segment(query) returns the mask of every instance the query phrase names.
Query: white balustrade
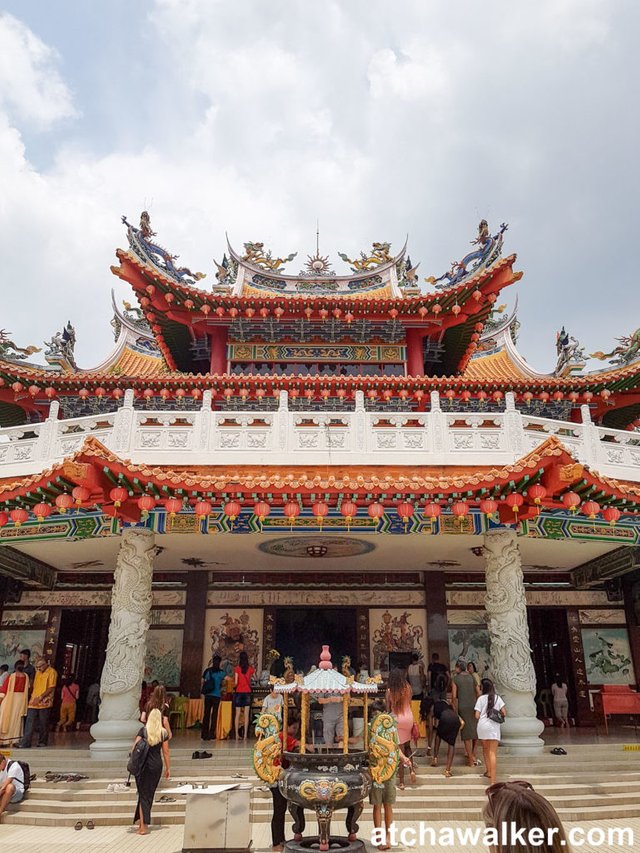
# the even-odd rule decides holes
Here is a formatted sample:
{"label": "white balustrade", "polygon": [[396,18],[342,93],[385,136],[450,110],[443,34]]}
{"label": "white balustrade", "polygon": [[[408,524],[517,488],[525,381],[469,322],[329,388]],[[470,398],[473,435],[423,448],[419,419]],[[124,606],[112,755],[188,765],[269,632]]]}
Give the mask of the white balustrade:
{"label": "white balustrade", "polygon": [[49,418],[43,423],[0,429],[0,477],[23,476],[43,470],[81,450],[87,438],[94,437],[117,455],[137,463],[172,466],[241,464],[266,465],[357,465],[361,464],[501,466],[513,463],[552,436],[557,437],[577,460],[606,475],[640,482],[640,434],[592,425],[587,406],[582,408],[582,423],[566,422],[531,416],[515,409],[512,395],[507,394],[505,412],[457,412],[442,404],[437,393],[432,391],[430,412],[365,411],[363,392],[357,392],[354,411],[290,411],[286,392],[281,392],[276,411],[212,411],[210,392],[204,392],[202,408],[197,411],[133,409],[133,393],[126,391],[122,406],[114,413],[58,420],[58,407],[54,400]]}

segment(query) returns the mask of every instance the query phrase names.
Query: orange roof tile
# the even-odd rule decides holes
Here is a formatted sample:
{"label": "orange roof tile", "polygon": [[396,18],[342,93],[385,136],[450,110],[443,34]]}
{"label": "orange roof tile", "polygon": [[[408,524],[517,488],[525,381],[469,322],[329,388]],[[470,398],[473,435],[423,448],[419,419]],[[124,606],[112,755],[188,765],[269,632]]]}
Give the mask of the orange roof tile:
{"label": "orange roof tile", "polygon": [[471,359],[462,374],[463,378],[472,381],[530,380],[532,378],[526,374],[514,363],[505,350],[501,350],[495,353]]}

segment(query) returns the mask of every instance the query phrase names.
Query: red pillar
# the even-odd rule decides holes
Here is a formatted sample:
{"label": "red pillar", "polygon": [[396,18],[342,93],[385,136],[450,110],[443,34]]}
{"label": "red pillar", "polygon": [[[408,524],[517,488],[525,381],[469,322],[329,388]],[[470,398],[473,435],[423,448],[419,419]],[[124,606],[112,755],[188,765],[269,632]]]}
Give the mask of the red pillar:
{"label": "red pillar", "polygon": [[421,329],[412,328],[408,328],[406,334],[407,360],[407,374],[410,376],[424,376],[423,346],[423,333]]}
{"label": "red pillar", "polygon": [[220,375],[227,372],[227,344],[228,328],[225,326],[213,326],[210,332],[211,358],[210,365],[210,373]]}

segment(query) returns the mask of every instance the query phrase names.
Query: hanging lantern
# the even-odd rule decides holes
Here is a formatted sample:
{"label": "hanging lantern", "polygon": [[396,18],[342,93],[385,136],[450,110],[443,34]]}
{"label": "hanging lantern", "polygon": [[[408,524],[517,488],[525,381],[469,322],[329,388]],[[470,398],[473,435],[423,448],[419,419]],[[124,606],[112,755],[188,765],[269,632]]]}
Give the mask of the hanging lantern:
{"label": "hanging lantern", "polygon": [[442,308],[440,304],[436,303],[432,308],[433,314],[437,316],[442,310]]}
{"label": "hanging lantern", "polygon": [[233,500],[226,503],[223,507],[223,511],[226,516],[230,519],[232,523],[235,521],[240,514],[242,508],[240,502]]}
{"label": "hanging lantern", "polygon": [[143,396],[145,400],[150,401],[154,396],[154,391],[150,388],[146,388],[143,392]]}
{"label": "hanging lantern", "polygon": [[19,394],[24,388],[24,386],[19,382],[14,382],[11,387],[14,392],[14,393]]}
{"label": "hanging lantern", "polygon": [[33,513],[37,519],[38,523],[42,523],[52,512],[52,508],[49,504],[43,503],[37,503],[33,508]]}
{"label": "hanging lantern", "polygon": [[55,504],[59,511],[63,514],[69,509],[73,506],[73,499],[71,495],[64,493],[59,495],[55,499]]}
{"label": "hanging lantern", "polygon": [[347,324],[351,324],[354,318],[353,312],[349,311],[345,314],[345,319],[347,323]]}
{"label": "hanging lantern", "polygon": [[506,502],[508,506],[510,506],[516,518],[520,509],[524,502],[524,498],[523,495],[517,492],[513,492],[506,496]]}
{"label": "hanging lantern", "polygon": [[490,517],[496,513],[498,509],[498,503],[496,500],[489,498],[484,498],[479,503],[479,507],[482,513]]}
{"label": "hanging lantern", "polygon": [[129,493],[127,489],[121,486],[117,486],[110,490],[109,496],[111,501],[113,501],[115,507],[119,508],[123,502],[127,499]]}
{"label": "hanging lantern", "polygon": [[0,528],[5,527],[9,520],[9,517],[7,513],[3,511],[1,512],[0,513]]}
{"label": "hanging lantern", "polygon": [[191,392],[191,395],[194,400],[199,400],[202,396],[202,391],[198,388],[193,388]]}
{"label": "hanging lantern", "polygon": [[418,308],[418,313],[421,318],[424,319],[428,312],[428,309],[424,306],[420,306],[419,310]]}
{"label": "hanging lantern", "polygon": [[269,309],[265,306],[264,306],[259,309],[259,313],[262,318],[266,319],[269,315]]}
{"label": "hanging lantern", "polygon": [[469,511],[469,506],[467,502],[463,501],[457,501],[452,504],[452,510],[453,514],[457,517],[459,523],[462,524],[464,518],[468,515]]}
{"label": "hanging lantern", "polygon": [[17,508],[10,511],[9,516],[15,527],[20,527],[22,523],[28,520],[29,514],[25,509],[21,508]]}
{"label": "hanging lantern", "polygon": [[72,491],[72,496],[75,502],[76,506],[80,506],[84,502],[88,500],[91,494],[89,489],[83,486],[75,486]]}
{"label": "hanging lantern", "polygon": [[588,500],[582,504],[581,511],[582,513],[592,520],[596,518],[600,511],[600,506],[597,502],[592,500]]}
{"label": "hanging lantern", "polygon": [[296,519],[299,515],[301,511],[300,506],[297,501],[291,500],[284,504],[283,509],[283,514],[290,520],[291,530],[293,530],[293,525]]}
{"label": "hanging lantern", "polygon": [[602,514],[604,519],[608,522],[610,526],[614,526],[621,516],[621,511],[615,507],[608,507],[604,509]]}
{"label": "hanging lantern", "polygon": [[413,504],[407,501],[403,501],[397,505],[396,510],[403,523],[406,533],[408,529],[408,524],[414,513],[414,508]]}
{"label": "hanging lantern", "polygon": [[392,308],[389,312],[390,317],[394,320],[396,319],[399,313],[397,309],[396,308]]}
{"label": "hanging lantern", "polygon": [[258,520],[260,525],[261,529],[265,519],[270,514],[271,508],[269,504],[265,501],[258,501],[254,506],[254,513]]}
{"label": "hanging lantern", "polygon": [[564,398],[564,394],[562,391],[558,390],[553,393],[552,397],[555,402],[559,402],[563,400]]}
{"label": "hanging lantern", "polygon": [[578,505],[580,504],[580,497],[576,492],[570,491],[565,493],[562,497],[562,501],[565,508],[570,510],[573,513],[575,513]]}
{"label": "hanging lantern", "polygon": [[452,389],[448,389],[445,393],[445,397],[449,400],[449,405],[451,409],[452,406],[452,402],[456,395],[456,392]]}
{"label": "hanging lantern", "polygon": [[471,398],[471,392],[468,390],[463,390],[460,395],[462,400],[467,403]]}
{"label": "hanging lantern", "polygon": [[319,315],[324,322],[327,318],[329,314],[328,310],[325,308],[323,308],[319,310]]}
{"label": "hanging lantern", "polygon": [[175,396],[178,402],[181,403],[183,402],[186,395],[186,392],[184,388],[178,388],[175,392]]}
{"label": "hanging lantern", "polygon": [[488,396],[486,392],[482,390],[481,390],[477,392],[477,397],[481,404],[484,404],[484,402],[487,398],[487,396]]}
{"label": "hanging lantern", "polygon": [[472,298],[473,297],[475,301],[479,301],[482,297],[482,293],[479,289],[475,289],[472,294]]}
{"label": "hanging lantern", "polygon": [[547,403],[550,398],[550,394],[546,391],[542,391],[539,395],[540,400],[544,403]]}
{"label": "hanging lantern", "polygon": [[540,484],[536,483],[528,488],[528,495],[533,499],[535,504],[539,507],[543,500],[547,496],[547,491],[545,487]]}
{"label": "hanging lantern", "polygon": [[378,520],[383,517],[385,511],[383,505],[378,502],[374,502],[368,506],[367,510],[369,517],[373,519]]}
{"label": "hanging lantern", "polygon": [[171,396],[171,392],[166,388],[162,388],[159,393],[159,395],[163,401],[167,401]]}
{"label": "hanging lantern", "polygon": [[530,391],[526,391],[522,396],[528,406],[530,406],[532,399],[533,401],[534,394]]}
{"label": "hanging lantern", "polygon": [[217,316],[221,318],[224,316],[224,309],[222,306],[218,306],[215,310],[216,317]]}
{"label": "hanging lantern", "polygon": [[501,390],[496,390],[491,394],[492,398],[495,402],[499,402],[503,398],[504,394]]}
{"label": "hanging lantern", "polygon": [[342,515],[345,519],[347,524],[347,529],[349,529],[351,523],[357,514],[357,505],[352,501],[348,500],[342,502],[340,510]]}
{"label": "hanging lantern", "polygon": [[452,306],[452,313],[456,316],[461,313],[461,308],[457,303]]}
{"label": "hanging lantern", "polygon": [[333,311],[333,315],[336,319],[340,319],[341,315],[342,315],[342,311],[340,308],[336,307]]}
{"label": "hanging lantern", "polygon": [[116,400],[120,400],[124,395],[123,389],[117,388],[112,391],[111,396]]}
{"label": "hanging lantern", "polygon": [[164,506],[169,516],[170,521],[174,519],[177,513],[179,513],[182,508],[183,502],[181,498],[171,497],[164,500]]}
{"label": "hanging lantern", "polygon": [[211,308],[208,304],[204,304],[200,306],[200,311],[207,317],[211,310]]}
{"label": "hanging lantern", "polygon": [[279,321],[284,313],[284,309],[280,306],[278,306],[274,309],[274,313],[275,315],[277,320]]}
{"label": "hanging lantern", "polygon": [[140,497],[137,501],[137,505],[143,514],[143,519],[147,518],[151,510],[155,509],[156,501],[151,495],[145,494]]}
{"label": "hanging lantern", "polygon": [[587,404],[590,403],[594,396],[592,392],[590,391],[586,391],[583,395],[584,400]]}
{"label": "hanging lantern", "polygon": [[28,389],[29,394],[34,398],[37,396],[40,390],[38,386],[36,385],[30,385]]}
{"label": "hanging lantern", "polygon": [[210,516],[212,509],[212,505],[209,501],[205,500],[200,500],[196,502],[194,507],[194,511],[198,521],[201,522]]}
{"label": "hanging lantern", "polygon": [[429,519],[430,525],[431,533],[433,533],[434,526],[436,519],[440,517],[441,513],[441,505],[432,502],[425,505],[423,512],[425,518]]}
{"label": "hanging lantern", "polygon": [[183,306],[189,310],[191,310],[194,306],[194,301],[190,299],[186,299],[183,304],[185,305]]}
{"label": "hanging lantern", "polygon": [[101,387],[98,387],[95,392],[96,397],[101,400],[105,397],[107,393],[105,388]]}
{"label": "hanging lantern", "polygon": [[323,519],[328,515],[329,511],[329,507],[327,503],[323,501],[317,501],[311,506],[312,513],[316,519],[321,530],[322,529]]}
{"label": "hanging lantern", "polygon": [[46,396],[50,399],[51,399],[57,394],[56,389],[50,386],[49,386],[47,387],[46,387],[44,392]]}

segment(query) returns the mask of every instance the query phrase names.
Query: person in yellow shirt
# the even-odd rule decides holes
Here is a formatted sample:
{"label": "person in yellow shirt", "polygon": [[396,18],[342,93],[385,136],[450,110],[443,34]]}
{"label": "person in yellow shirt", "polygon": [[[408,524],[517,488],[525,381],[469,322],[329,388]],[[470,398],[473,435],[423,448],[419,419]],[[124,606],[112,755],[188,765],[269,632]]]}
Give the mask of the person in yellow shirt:
{"label": "person in yellow shirt", "polygon": [[48,743],[49,727],[49,720],[54,698],[55,689],[57,684],[58,675],[45,658],[39,657],[34,665],[36,669],[31,696],[28,707],[23,738],[18,747],[23,749],[30,748],[34,729],[37,728],[39,734],[37,747],[46,747]]}

